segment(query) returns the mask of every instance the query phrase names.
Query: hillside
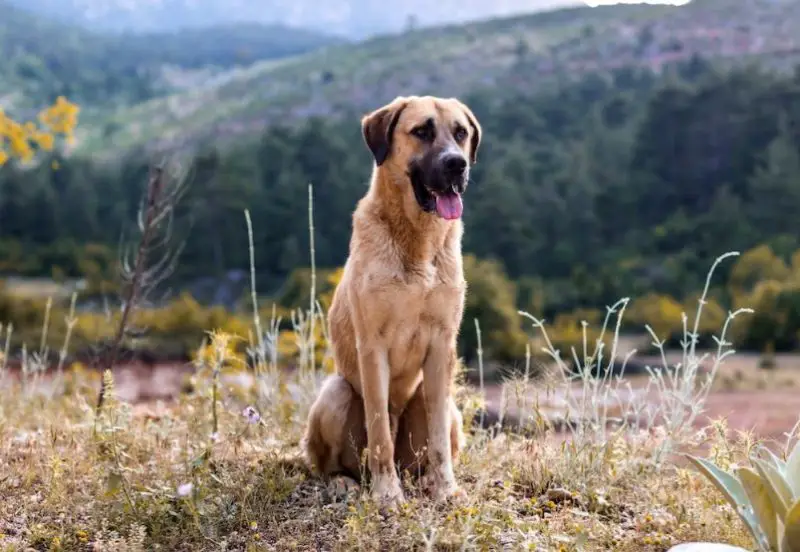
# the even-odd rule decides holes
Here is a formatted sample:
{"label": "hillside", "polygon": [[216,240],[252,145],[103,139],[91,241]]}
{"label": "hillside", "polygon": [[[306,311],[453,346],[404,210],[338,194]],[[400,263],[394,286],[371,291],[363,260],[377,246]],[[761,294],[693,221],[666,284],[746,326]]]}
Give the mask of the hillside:
{"label": "hillside", "polygon": [[480,0],[444,0],[433,3],[422,0],[409,0],[393,5],[389,11],[379,2],[372,0],[347,0],[326,6],[316,0],[157,0],[131,2],[124,0],[10,0],[21,7],[100,30],[144,32],[165,31],[233,23],[279,24],[310,29],[352,37],[361,37],[378,33],[398,31],[409,24],[426,25],[462,22],[496,16],[504,16],[579,4],[581,0],[507,0],[491,2]]}
{"label": "hillside", "polygon": [[0,64],[0,105],[9,108],[37,108],[59,95],[64,95],[88,109],[135,103],[166,93],[176,91],[192,83],[186,71],[207,70],[200,77],[207,78],[208,69],[228,69],[262,60],[298,54],[329,44],[342,42],[327,35],[278,25],[234,24],[170,33],[156,33],[133,35],[111,35],[94,33],[77,26],[60,23],[45,17],[40,17],[0,0],[0,50],[3,54]]}
{"label": "hillside", "polygon": [[800,44],[792,30],[800,20],[800,3],[738,0],[728,3],[698,0],[683,7],[638,5],[569,9],[465,25],[414,31],[394,37],[376,38],[359,44],[330,48],[298,57],[263,63],[229,72],[190,91],[117,111],[110,118],[84,126],[81,147],[86,151],[110,151],[146,144],[158,148],[186,147],[212,137],[217,142],[259,134],[267,124],[300,120],[312,115],[327,116],[352,115],[379,104],[399,94],[416,93],[463,95],[478,89],[531,90],[588,72],[638,66],[659,70],[666,65],[697,56],[738,62],[756,58],[783,66],[795,59]]}

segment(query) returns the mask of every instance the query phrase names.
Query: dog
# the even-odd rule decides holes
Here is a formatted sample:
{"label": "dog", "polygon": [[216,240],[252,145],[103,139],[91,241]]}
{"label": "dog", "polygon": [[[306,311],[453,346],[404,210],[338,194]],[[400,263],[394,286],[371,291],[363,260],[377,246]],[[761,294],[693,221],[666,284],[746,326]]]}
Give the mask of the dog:
{"label": "dog", "polygon": [[356,478],[363,475],[361,457],[365,448],[373,498],[385,505],[397,505],[405,500],[397,470],[417,470],[436,501],[464,495],[454,476],[454,464],[464,444],[461,415],[453,398],[457,335],[463,315],[466,287],[462,265],[463,198],[481,141],[482,129],[472,111],[457,98],[400,97],[361,118],[362,136],[374,159],[370,187],[353,212],[349,254],[328,314],[329,334],[337,373],[328,377],[310,410],[303,439],[304,453],[312,468],[326,476],[343,475]]}

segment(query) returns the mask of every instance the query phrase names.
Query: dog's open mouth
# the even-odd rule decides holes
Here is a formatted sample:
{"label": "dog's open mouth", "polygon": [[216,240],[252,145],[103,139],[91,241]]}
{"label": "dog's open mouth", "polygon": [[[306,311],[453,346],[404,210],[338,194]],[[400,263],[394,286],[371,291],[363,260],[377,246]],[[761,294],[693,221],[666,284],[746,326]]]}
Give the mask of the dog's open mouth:
{"label": "dog's open mouth", "polygon": [[463,204],[461,194],[460,194],[454,190],[450,190],[442,194],[438,194],[434,193],[436,211],[439,216],[447,220],[454,220],[460,218],[463,212]]}
{"label": "dog's open mouth", "polygon": [[412,164],[408,173],[416,199],[422,210],[428,213],[435,213],[440,217],[446,220],[454,220],[460,218],[463,213],[463,208],[462,195],[456,186],[452,186],[446,191],[434,191],[427,186],[422,170],[418,164]]}

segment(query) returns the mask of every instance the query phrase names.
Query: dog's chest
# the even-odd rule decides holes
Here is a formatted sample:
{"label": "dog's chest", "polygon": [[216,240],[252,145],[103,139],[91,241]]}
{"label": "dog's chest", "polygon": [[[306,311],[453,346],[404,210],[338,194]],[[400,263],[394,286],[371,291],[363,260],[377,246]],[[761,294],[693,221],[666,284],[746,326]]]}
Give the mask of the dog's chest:
{"label": "dog's chest", "polygon": [[439,339],[446,339],[457,331],[463,306],[464,285],[458,282],[442,280],[435,267],[422,274],[394,287],[391,294],[391,307],[387,313],[386,326],[383,336],[389,348],[389,357],[394,377],[415,374],[420,370],[428,349],[433,341]]}

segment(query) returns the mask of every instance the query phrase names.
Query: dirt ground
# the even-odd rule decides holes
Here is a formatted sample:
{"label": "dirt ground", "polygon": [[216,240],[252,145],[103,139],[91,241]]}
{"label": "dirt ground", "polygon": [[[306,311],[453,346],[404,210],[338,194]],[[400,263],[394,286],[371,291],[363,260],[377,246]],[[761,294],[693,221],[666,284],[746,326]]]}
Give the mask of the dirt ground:
{"label": "dirt ground", "polygon": [[[758,355],[737,354],[728,358],[719,371],[714,388],[707,400],[705,412],[694,423],[699,427],[707,425],[710,420],[725,418],[730,429],[751,431],[761,438],[785,441],[785,432],[790,431],[800,417],[800,355],[776,355],[776,367],[769,371],[758,368]],[[118,396],[125,401],[136,404],[138,410],[167,405],[171,399],[179,394],[184,383],[193,371],[191,364],[175,364],[148,365],[119,365],[115,370],[115,379]],[[485,386],[488,413],[495,419],[499,410],[504,409],[506,420],[514,425],[520,413],[512,384],[492,383]],[[531,404],[537,404],[543,413],[556,412],[563,404],[563,394],[546,389],[545,384],[533,384],[527,397],[522,400],[529,413]],[[642,375],[629,378],[634,392],[640,392],[646,380]],[[670,364],[678,359],[672,354],[667,357]]]}
{"label": "dirt ground", "polygon": [[[704,412],[693,423],[698,429],[707,426],[710,421],[724,418],[731,430],[749,431],[763,439],[785,442],[786,434],[800,421],[800,354],[782,354],[776,355],[774,368],[767,370],[759,368],[759,355],[737,354],[727,358],[718,371],[712,390],[707,399]],[[486,386],[486,396],[490,409],[497,409],[504,402],[509,416],[515,417],[518,403],[512,384],[506,385],[504,398],[503,383]],[[545,390],[537,391],[535,384],[534,390],[522,403],[528,405],[536,403],[541,411],[555,410],[564,404],[563,394]],[[642,393],[647,380],[647,376],[633,376],[628,378],[634,393]],[[661,364],[658,359],[642,356],[638,360],[655,367]],[[672,365],[680,360],[680,353],[669,353],[666,360]],[[702,367],[706,371],[711,368],[709,362]]]}

